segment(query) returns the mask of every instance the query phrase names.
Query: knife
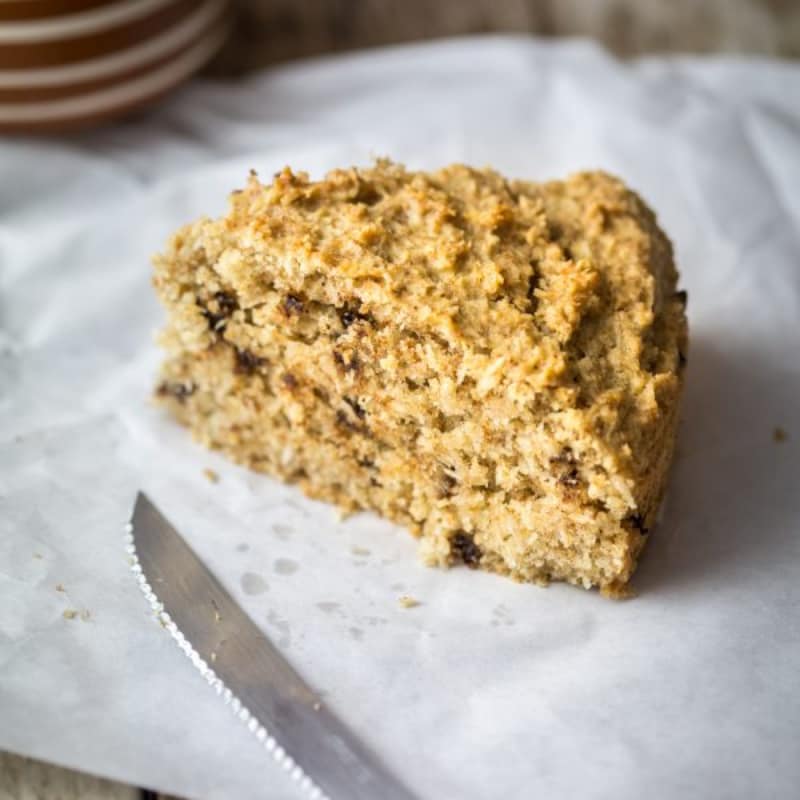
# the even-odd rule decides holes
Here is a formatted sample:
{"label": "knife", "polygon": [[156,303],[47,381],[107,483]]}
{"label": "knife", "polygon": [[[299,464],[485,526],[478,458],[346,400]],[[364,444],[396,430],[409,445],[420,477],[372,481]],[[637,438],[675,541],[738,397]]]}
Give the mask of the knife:
{"label": "knife", "polygon": [[126,527],[128,554],[142,591],[162,624],[208,682],[291,777],[316,800],[416,800],[414,796],[341,723],[233,599],[150,500],[139,491],[131,520]]}

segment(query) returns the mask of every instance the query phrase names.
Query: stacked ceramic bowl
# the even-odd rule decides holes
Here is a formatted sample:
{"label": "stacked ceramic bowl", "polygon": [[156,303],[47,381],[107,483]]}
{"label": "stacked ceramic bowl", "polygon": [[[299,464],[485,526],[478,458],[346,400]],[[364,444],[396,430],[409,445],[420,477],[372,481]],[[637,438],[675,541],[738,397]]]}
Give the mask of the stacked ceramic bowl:
{"label": "stacked ceramic bowl", "polygon": [[131,111],[163,95],[205,64],[220,46],[228,30],[227,0],[0,0],[0,131],[51,131],[84,126]]}

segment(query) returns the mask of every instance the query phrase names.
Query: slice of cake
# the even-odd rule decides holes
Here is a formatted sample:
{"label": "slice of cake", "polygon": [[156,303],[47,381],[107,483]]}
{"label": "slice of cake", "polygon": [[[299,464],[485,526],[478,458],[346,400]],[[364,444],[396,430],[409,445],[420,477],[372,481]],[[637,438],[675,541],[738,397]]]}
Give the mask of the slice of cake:
{"label": "slice of cake", "polygon": [[677,291],[671,246],[647,206],[618,180],[601,173],[581,173],[561,182],[539,184],[507,180],[495,172],[456,165],[431,173],[411,172],[386,160],[369,169],[333,170],[320,182],[286,169],[265,186],[253,174],[244,190],[233,193],[227,217],[201,220],[180,230],[155,262],[155,287],[169,314],[162,342],[168,353],[156,394],[197,439],[254,469],[297,483],[308,494],[350,510],[373,509],[421,536],[424,557],[432,564],[463,563],[531,582],[563,581],[623,594],[662,499],[675,438],[687,342],[684,292]]}

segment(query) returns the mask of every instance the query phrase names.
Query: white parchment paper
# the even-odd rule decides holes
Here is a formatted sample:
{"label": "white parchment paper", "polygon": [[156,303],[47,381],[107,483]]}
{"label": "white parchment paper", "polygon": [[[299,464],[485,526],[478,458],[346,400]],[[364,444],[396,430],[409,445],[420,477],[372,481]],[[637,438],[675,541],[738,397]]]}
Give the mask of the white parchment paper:
{"label": "white parchment paper", "polygon": [[[149,115],[116,127],[60,140],[4,139],[0,149],[0,747],[184,795],[208,798],[294,798],[295,789],[198,675],[151,615],[129,572],[121,537],[136,489],[146,489],[251,615],[352,728],[424,798],[725,798],[797,796],[800,762],[800,67],[766,61],[678,59],[620,64],[589,44],[499,38],[442,42],[292,66],[234,83],[196,83]],[[315,174],[383,154],[425,169],[454,161],[493,165],[510,175],[540,180],[595,166],[618,173],[646,197],[673,239],[689,300],[692,339],[683,422],[668,508],[638,574],[639,599],[621,604],[563,585],[544,590],[465,570],[437,571],[418,565],[412,538],[367,514],[342,523],[331,510],[201,449],[147,402],[159,358],[151,337],[163,318],[149,286],[149,256],[176,226],[201,214],[217,214],[252,166],[266,177],[287,163]],[[399,608],[401,593],[421,601],[416,609]],[[68,609],[89,611],[89,619],[64,619]],[[201,474],[207,466],[222,479],[213,486]],[[772,440],[776,425],[789,433],[786,442]]]}

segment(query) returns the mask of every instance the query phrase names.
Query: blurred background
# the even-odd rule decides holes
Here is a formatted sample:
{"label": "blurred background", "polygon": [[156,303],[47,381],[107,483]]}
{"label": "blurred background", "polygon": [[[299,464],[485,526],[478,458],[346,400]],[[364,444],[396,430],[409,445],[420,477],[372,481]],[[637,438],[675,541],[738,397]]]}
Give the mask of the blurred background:
{"label": "blurred background", "polygon": [[197,72],[230,79],[273,64],[315,56],[445,37],[485,34],[530,34],[546,38],[577,37],[591,38],[620,57],[670,53],[743,54],[791,59],[800,56],[800,0],[117,0],[115,0],[0,0],[0,132],[52,132],[89,127],[150,105]]}
{"label": "blurred background", "polygon": [[214,65],[214,70],[237,73],[278,61],[324,53],[448,36],[490,33],[524,33],[547,37],[581,36],[595,39],[616,54],[624,57],[655,53],[741,53],[789,58],[800,57],[800,1],[794,0],[433,0],[236,0],[237,21],[233,36]]}

